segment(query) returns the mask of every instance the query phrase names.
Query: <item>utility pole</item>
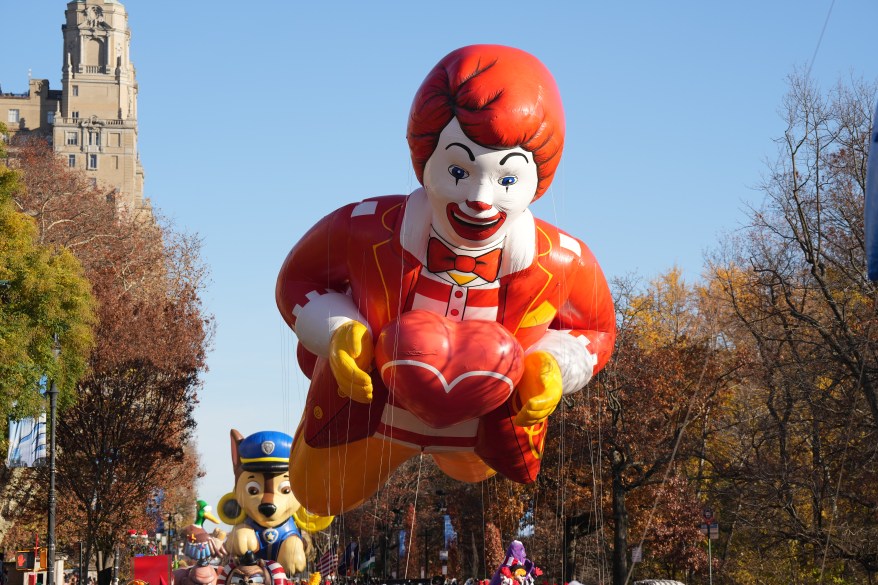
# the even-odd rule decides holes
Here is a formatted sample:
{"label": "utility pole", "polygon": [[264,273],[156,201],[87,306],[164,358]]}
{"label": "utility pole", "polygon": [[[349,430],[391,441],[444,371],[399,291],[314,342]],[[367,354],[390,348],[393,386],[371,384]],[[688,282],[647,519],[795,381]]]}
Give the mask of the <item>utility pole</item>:
{"label": "utility pole", "polygon": [[[56,465],[56,400],[58,392],[54,377],[50,383],[48,391],[50,403],[50,420],[49,478],[48,513],[47,558],[47,585],[55,585],[55,550],[56,498],[55,487]],[[57,362],[60,352],[57,335],[56,334],[53,351]]]}

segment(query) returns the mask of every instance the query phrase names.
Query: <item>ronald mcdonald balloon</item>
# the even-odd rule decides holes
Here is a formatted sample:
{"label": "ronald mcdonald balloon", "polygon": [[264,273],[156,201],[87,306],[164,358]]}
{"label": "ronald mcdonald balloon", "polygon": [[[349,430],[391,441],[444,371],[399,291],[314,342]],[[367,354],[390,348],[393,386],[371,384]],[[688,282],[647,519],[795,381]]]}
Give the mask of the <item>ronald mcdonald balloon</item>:
{"label": "ronald mcdonald balloon", "polygon": [[429,454],[446,474],[460,481],[477,482],[498,473],[520,483],[533,482],[538,474],[549,416],[564,395],[581,390],[609,359],[615,338],[615,318],[610,291],[596,259],[581,240],[533,216],[528,206],[547,191],[558,166],[564,141],[564,112],[554,79],[542,63],[525,51],[503,46],[474,44],[451,52],[431,70],[412,100],[407,135],[415,175],[422,186],[410,194],[375,197],[344,206],[321,219],[293,247],[282,266],[275,291],[280,312],[299,338],[298,362],[312,382],[290,456],[290,478],[295,495],[312,514],[333,515],[351,509],[373,495],[399,465],[419,453]]}

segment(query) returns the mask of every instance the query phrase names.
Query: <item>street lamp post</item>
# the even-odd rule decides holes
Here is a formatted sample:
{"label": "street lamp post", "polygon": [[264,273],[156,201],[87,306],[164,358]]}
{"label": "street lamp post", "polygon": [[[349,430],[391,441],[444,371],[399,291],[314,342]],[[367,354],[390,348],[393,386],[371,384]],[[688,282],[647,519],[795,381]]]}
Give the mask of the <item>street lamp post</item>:
{"label": "street lamp post", "polygon": [[[56,400],[58,392],[54,377],[50,383],[48,391],[50,402],[50,417],[49,472],[48,515],[47,554],[47,585],[55,585],[55,545],[56,503],[55,485],[56,467]],[[56,361],[60,353],[56,334],[54,350]]]}
{"label": "street lamp post", "polygon": [[169,555],[171,554],[172,540],[173,536],[172,521],[172,515],[169,511],[168,518],[165,532],[166,532],[167,537],[165,553]]}
{"label": "street lamp post", "polygon": [[394,575],[394,579],[399,579],[400,575],[399,571],[400,567],[400,541],[402,526],[402,522],[401,517],[404,510],[397,508],[391,510],[393,514],[392,529],[393,538],[392,547],[396,549],[396,570]]}

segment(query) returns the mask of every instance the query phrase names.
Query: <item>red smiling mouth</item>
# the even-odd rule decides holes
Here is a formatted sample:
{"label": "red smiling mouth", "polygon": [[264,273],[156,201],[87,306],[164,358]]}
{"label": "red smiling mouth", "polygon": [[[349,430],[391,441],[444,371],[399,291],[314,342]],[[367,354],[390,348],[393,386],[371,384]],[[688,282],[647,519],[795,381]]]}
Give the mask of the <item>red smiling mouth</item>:
{"label": "red smiling mouth", "polygon": [[503,224],[506,218],[506,214],[502,211],[491,217],[485,218],[476,218],[464,213],[456,203],[449,203],[446,208],[446,212],[450,225],[457,235],[469,241],[478,242],[486,240],[495,234]]}

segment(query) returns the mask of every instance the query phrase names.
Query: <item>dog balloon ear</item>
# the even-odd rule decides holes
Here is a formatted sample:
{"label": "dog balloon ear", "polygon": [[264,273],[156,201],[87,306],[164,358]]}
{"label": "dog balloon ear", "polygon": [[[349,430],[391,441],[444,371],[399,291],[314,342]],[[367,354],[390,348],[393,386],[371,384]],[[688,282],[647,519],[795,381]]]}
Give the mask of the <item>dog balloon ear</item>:
{"label": "dog balloon ear", "polygon": [[231,454],[233,466],[233,470],[237,477],[239,471],[240,459],[238,448],[244,437],[237,429],[231,429],[230,433],[231,445]]}
{"label": "dog balloon ear", "polygon": [[217,511],[220,519],[225,523],[232,525],[238,524],[242,522],[246,519],[247,515],[243,508],[238,503],[234,492],[229,492],[222,497],[219,502]]}
{"label": "dog balloon ear", "polygon": [[326,529],[332,522],[335,516],[320,516],[309,512],[301,505],[298,510],[293,515],[296,524],[300,530],[304,530],[310,532],[317,532]]}

